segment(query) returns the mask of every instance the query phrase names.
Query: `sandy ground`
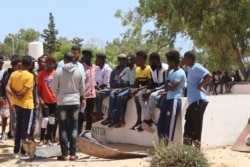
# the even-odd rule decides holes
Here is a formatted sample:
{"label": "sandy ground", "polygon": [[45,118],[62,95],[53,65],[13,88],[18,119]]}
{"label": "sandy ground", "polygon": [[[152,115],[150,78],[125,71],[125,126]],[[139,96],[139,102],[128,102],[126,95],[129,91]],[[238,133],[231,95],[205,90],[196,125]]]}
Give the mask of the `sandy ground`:
{"label": "sandy ground", "polygon": [[[76,167],[80,166],[87,167],[150,167],[150,162],[146,161],[145,158],[130,159],[124,160],[113,160],[98,158],[91,156],[86,155],[82,153],[78,152],[79,159],[75,161],[57,161],[56,158],[38,159],[31,161],[15,159],[13,157],[13,140],[8,140],[4,143],[0,143],[0,167],[42,167]],[[237,152],[231,151],[231,147],[223,147],[214,149],[202,150],[208,159],[211,167],[250,167],[250,154],[248,153]],[[126,144],[108,144],[108,146],[124,151],[147,152],[147,150],[152,149],[149,147],[145,147],[136,145]]]}

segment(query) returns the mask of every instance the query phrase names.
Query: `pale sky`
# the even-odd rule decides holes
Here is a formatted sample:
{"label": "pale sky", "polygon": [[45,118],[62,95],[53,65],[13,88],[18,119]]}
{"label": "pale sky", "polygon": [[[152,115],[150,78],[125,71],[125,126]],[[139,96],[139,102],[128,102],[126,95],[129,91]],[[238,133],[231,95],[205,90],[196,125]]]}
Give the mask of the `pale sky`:
{"label": "pale sky", "polygon": [[[115,38],[120,37],[121,33],[125,32],[127,28],[121,25],[121,20],[114,17],[115,11],[119,9],[127,11],[139,5],[137,0],[59,0],[9,0],[7,1],[1,1],[0,18],[1,22],[0,35],[0,42],[2,42],[7,34],[11,33],[15,34],[22,28],[26,29],[28,28],[32,28],[42,33],[42,30],[46,28],[49,22],[49,13],[52,12],[55,20],[56,27],[59,31],[58,37],[66,37],[69,39],[76,37],[84,38],[84,42],[86,42],[93,38],[99,39],[104,45],[106,41],[111,41]],[[177,38],[176,48],[183,48],[180,52],[182,53],[192,48],[192,42],[181,38]]]}

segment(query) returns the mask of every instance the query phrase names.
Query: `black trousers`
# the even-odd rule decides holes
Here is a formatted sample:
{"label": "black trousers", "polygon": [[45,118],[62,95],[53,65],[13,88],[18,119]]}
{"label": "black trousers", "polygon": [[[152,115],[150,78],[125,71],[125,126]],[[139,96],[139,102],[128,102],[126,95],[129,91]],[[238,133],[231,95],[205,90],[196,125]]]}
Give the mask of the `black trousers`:
{"label": "black trousers", "polygon": [[[85,111],[84,113],[80,112],[79,111],[78,124],[78,135],[82,132],[83,122],[86,121],[86,126],[86,130],[91,130],[92,124],[92,115],[94,108],[95,102],[95,98],[87,98],[86,101],[86,106]],[[86,120],[85,119],[86,116]]]}
{"label": "black trousers", "polygon": [[190,138],[194,141],[197,140],[201,141],[202,128],[203,120],[203,116],[208,103],[209,102],[207,102],[200,100],[195,102],[190,105],[189,106],[186,111],[185,119],[186,121],[184,127],[184,137],[186,137]]}

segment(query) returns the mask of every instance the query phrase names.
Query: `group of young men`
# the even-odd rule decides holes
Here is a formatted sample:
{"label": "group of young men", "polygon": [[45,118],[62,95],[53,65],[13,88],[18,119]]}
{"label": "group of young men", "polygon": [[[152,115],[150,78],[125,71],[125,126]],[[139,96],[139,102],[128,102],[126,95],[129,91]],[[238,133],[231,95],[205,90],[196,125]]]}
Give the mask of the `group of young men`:
{"label": "group of young men", "polygon": [[[201,65],[195,62],[195,55],[191,52],[185,53],[183,61],[189,68],[187,74],[180,66],[180,55],[178,51],[170,51],[165,55],[167,59],[167,64],[162,62],[159,54],[154,52],[149,55],[149,65],[146,64],[148,56],[144,51],[139,51],[134,55],[119,54],[117,57],[117,66],[112,70],[106,62],[106,54],[96,54],[96,63],[92,64],[93,53],[90,49],[81,51],[79,46],[73,46],[70,52],[65,53],[62,61],[57,63],[53,56],[41,56],[38,60],[39,69],[34,71],[34,64],[35,60],[30,56],[24,56],[22,60],[18,57],[13,57],[11,61],[12,68],[3,73],[1,89],[0,93],[1,97],[1,112],[3,129],[2,138],[4,137],[8,114],[6,116],[6,108],[9,109],[11,117],[11,129],[14,133],[15,141],[14,152],[15,156],[25,155],[25,151],[21,146],[21,142],[25,143],[28,139],[33,139],[38,113],[38,108],[42,116],[41,124],[39,145],[47,144],[51,145],[55,137],[57,126],[59,123],[59,139],[62,155],[58,157],[58,160],[74,160],[77,158],[76,153],[76,140],[83,128],[83,122],[86,121],[86,125],[85,129],[91,130],[92,122],[102,120],[101,124],[110,128],[122,128],[126,123],[125,117],[128,100],[134,97],[137,114],[137,120],[131,129],[141,132],[143,129],[154,133],[153,124],[157,126],[158,137],[173,140],[177,117],[181,110],[182,104],[183,90],[186,89],[189,105],[185,117],[184,144],[195,145],[198,149],[200,145],[203,115],[208,103],[204,86],[210,82],[211,78],[211,74]],[[109,96],[109,103],[108,116],[104,120],[103,106],[103,99]],[[153,120],[154,112],[156,107],[160,108],[160,115],[158,121]],[[83,57],[79,60],[81,52]],[[97,112],[93,113],[95,107]]]}

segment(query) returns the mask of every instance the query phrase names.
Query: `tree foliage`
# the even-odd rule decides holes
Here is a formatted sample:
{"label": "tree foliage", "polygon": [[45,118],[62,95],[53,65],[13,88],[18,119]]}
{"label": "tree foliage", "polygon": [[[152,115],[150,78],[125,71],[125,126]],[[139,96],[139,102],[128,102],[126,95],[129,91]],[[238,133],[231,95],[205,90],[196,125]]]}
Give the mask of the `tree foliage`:
{"label": "tree foliage", "polygon": [[55,27],[54,17],[52,13],[49,13],[49,21],[48,28],[43,30],[43,34],[41,34],[41,37],[44,38],[44,52],[47,54],[52,54],[57,51],[58,51],[60,43],[59,45],[59,43],[57,39],[58,31]]}
{"label": "tree foliage", "polygon": [[142,29],[143,25],[153,22],[155,27],[156,28],[145,33],[152,38],[155,34],[157,40],[165,39],[166,42],[174,42],[179,33],[189,36],[193,40],[196,47],[205,51],[210,55],[216,55],[221,61],[221,69],[227,66],[227,61],[223,60],[234,59],[235,61],[245,78],[246,77],[244,65],[242,61],[243,56],[246,55],[249,48],[250,36],[250,0],[240,0],[236,1],[228,0],[211,0],[207,1],[201,0],[192,0],[188,1],[180,0],[139,0],[139,7],[122,14],[119,10],[117,16],[122,19],[122,24],[132,26],[135,32]]}
{"label": "tree foliage", "polygon": [[71,43],[74,45],[80,46],[81,47],[82,46],[82,42],[85,40],[83,38],[75,37],[71,40]]}
{"label": "tree foliage", "polygon": [[29,42],[38,41],[40,36],[40,34],[38,31],[28,28],[30,29],[21,29],[15,34],[11,34],[11,33],[7,35],[6,36],[3,42],[4,43],[0,43],[0,52],[2,52],[2,54],[8,58],[9,57],[13,55],[13,47],[14,49],[14,54],[16,54],[22,56],[28,53],[28,44]]}

